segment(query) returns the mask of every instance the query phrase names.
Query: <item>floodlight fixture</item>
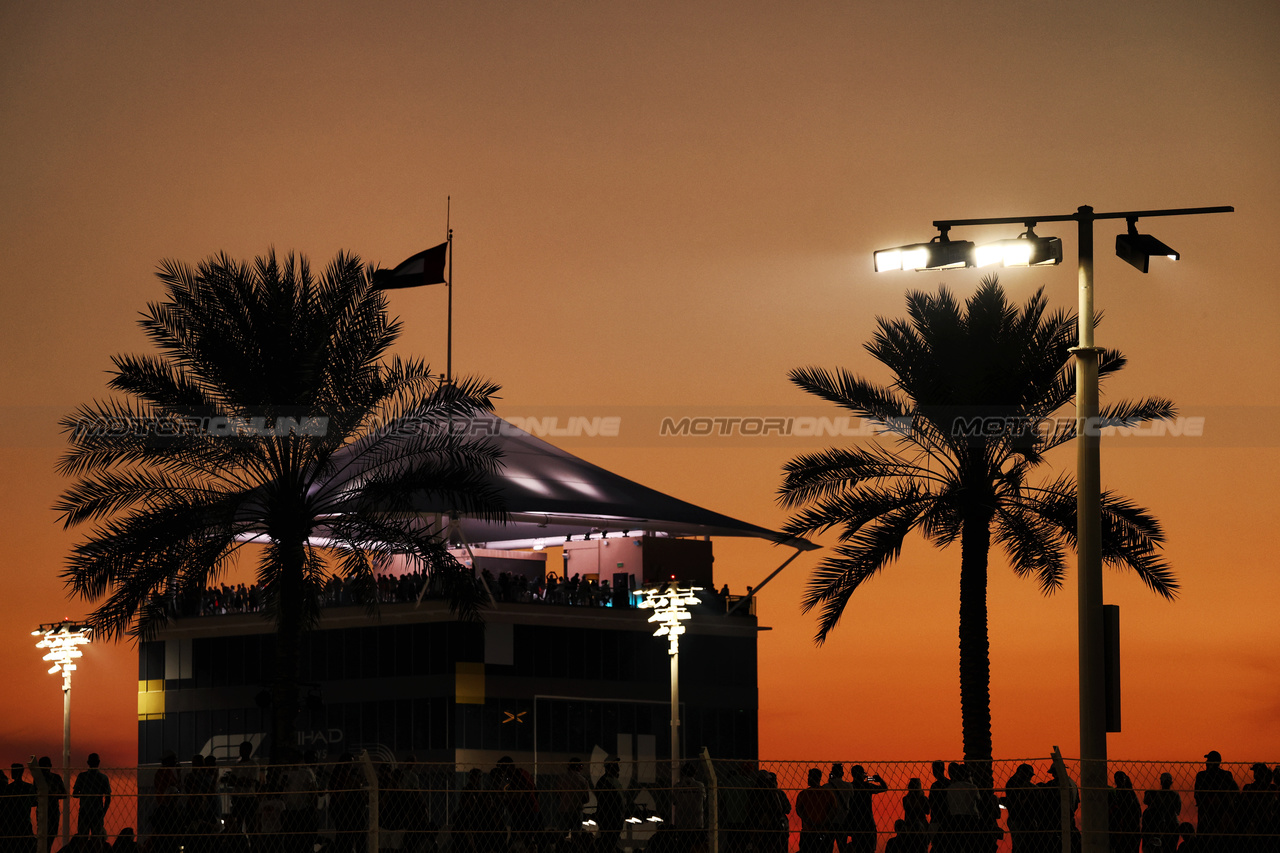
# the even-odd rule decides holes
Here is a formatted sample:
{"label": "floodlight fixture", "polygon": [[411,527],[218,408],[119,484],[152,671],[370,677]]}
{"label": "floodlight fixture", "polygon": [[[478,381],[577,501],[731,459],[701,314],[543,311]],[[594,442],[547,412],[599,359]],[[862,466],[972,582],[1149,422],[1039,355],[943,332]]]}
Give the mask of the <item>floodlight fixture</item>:
{"label": "floodlight fixture", "polygon": [[42,637],[36,648],[49,650],[42,659],[53,664],[47,673],[52,674],[62,674],[64,678],[63,691],[70,691],[71,673],[78,668],[73,661],[82,657],[84,653],[77,647],[91,642],[91,627],[87,624],[67,620],[62,622],[42,625],[31,635]]}
{"label": "floodlight fixture", "polygon": [[1062,262],[1062,249],[1061,240],[1056,237],[1040,237],[1034,234],[1034,224],[1028,224],[1027,230],[1016,238],[1001,240],[979,246],[975,252],[975,265],[981,267],[999,264],[1005,267],[1056,265]]}
{"label": "floodlight fixture", "polygon": [[944,229],[939,236],[927,243],[913,244],[874,252],[875,271],[879,272],[895,270],[925,270],[959,268],[973,266],[974,243],[967,241],[950,241]]}
{"label": "floodlight fixture", "polygon": [[1130,218],[1127,233],[1116,235],[1116,255],[1143,273],[1148,273],[1150,257],[1161,256],[1177,261],[1180,257],[1179,253],[1151,235],[1138,233],[1136,227],[1137,218]]}

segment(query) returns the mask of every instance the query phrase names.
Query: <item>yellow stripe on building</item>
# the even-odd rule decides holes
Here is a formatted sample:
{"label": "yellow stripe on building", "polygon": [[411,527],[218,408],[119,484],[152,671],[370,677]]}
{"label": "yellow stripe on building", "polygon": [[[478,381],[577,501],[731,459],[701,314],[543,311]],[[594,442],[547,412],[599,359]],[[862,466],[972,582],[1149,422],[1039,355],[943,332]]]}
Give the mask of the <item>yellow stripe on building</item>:
{"label": "yellow stripe on building", "polygon": [[455,700],[457,704],[485,704],[485,668],[483,663],[467,663],[457,662],[455,673]]}
{"label": "yellow stripe on building", "polygon": [[138,685],[138,717],[140,721],[149,720],[163,719],[165,711],[164,681],[160,679],[154,680],[139,680]]}

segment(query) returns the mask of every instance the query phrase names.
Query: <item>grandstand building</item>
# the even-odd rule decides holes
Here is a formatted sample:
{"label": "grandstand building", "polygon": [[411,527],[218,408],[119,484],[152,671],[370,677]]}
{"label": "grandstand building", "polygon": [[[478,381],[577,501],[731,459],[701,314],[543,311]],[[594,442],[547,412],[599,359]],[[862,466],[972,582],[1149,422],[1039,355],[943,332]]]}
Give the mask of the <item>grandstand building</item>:
{"label": "grandstand building", "polygon": [[[669,760],[670,692],[667,641],[653,637],[648,611],[636,609],[637,589],[672,580],[704,588],[681,642],[681,751],[689,756],[706,747],[715,758],[757,759],[757,631],[753,598],[723,597],[715,591],[712,537],[753,535],[804,550],[809,544],[685,503],[600,469],[494,418],[492,435],[504,448],[504,469],[498,481],[510,513],[506,524],[451,518],[448,529],[455,555],[486,581],[493,602],[483,613],[484,625],[454,619],[445,601],[421,595],[421,583],[391,582],[377,613],[341,603],[340,591],[303,643],[303,676],[308,700],[299,720],[300,748],[314,749],[322,759],[365,750],[378,757],[485,766],[506,754],[529,766],[614,753],[639,767]],[[267,701],[274,642],[274,627],[255,611],[181,616],[139,650],[139,764],[157,764],[168,750],[184,761],[196,753],[232,759],[245,739],[260,747],[269,729]],[[438,518],[441,509],[423,505],[423,515]]]}

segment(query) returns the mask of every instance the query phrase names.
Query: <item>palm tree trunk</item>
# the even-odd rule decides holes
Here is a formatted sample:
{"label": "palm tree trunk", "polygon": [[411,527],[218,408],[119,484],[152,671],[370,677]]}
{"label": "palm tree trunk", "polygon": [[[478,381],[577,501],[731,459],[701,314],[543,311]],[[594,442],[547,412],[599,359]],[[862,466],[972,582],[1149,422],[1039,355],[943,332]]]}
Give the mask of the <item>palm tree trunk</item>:
{"label": "palm tree trunk", "polygon": [[965,764],[978,763],[989,769],[992,756],[992,745],[989,684],[990,678],[987,599],[988,558],[990,542],[990,510],[984,507],[976,507],[966,512],[961,533],[962,560],[960,578],[959,648],[960,654],[960,681],[963,747]]}
{"label": "palm tree trunk", "polygon": [[279,569],[279,593],[274,676],[271,691],[271,757],[274,762],[290,761],[297,744],[297,718],[300,708],[299,696],[300,650],[303,629],[303,568],[305,556],[303,547],[300,543],[295,546],[281,547],[282,560]]}

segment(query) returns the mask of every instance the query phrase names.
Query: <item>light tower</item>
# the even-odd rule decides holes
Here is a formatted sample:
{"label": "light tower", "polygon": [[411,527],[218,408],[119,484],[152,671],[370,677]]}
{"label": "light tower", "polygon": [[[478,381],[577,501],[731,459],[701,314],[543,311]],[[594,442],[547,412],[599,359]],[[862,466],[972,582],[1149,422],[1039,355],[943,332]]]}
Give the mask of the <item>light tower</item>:
{"label": "light tower", "polygon": [[[63,678],[64,711],[63,730],[63,774],[64,782],[70,791],[70,717],[71,673],[78,668],[74,661],[82,657],[83,653],[79,647],[90,642],[92,628],[86,623],[64,620],[58,623],[43,624],[31,635],[43,638],[36,644],[37,648],[49,650],[42,660],[53,663],[48,674],[62,674]],[[61,823],[62,846],[69,844],[70,810],[69,804],[62,810]]]}
{"label": "light tower", "polygon": [[655,610],[647,622],[661,624],[652,636],[669,638],[671,702],[670,750],[671,760],[671,783],[673,788],[679,779],[680,752],[679,743],[679,636],[685,632],[684,622],[693,618],[687,607],[702,603],[695,593],[703,589],[695,586],[681,587],[673,580],[666,585],[642,590],[644,597],[636,607]]}

